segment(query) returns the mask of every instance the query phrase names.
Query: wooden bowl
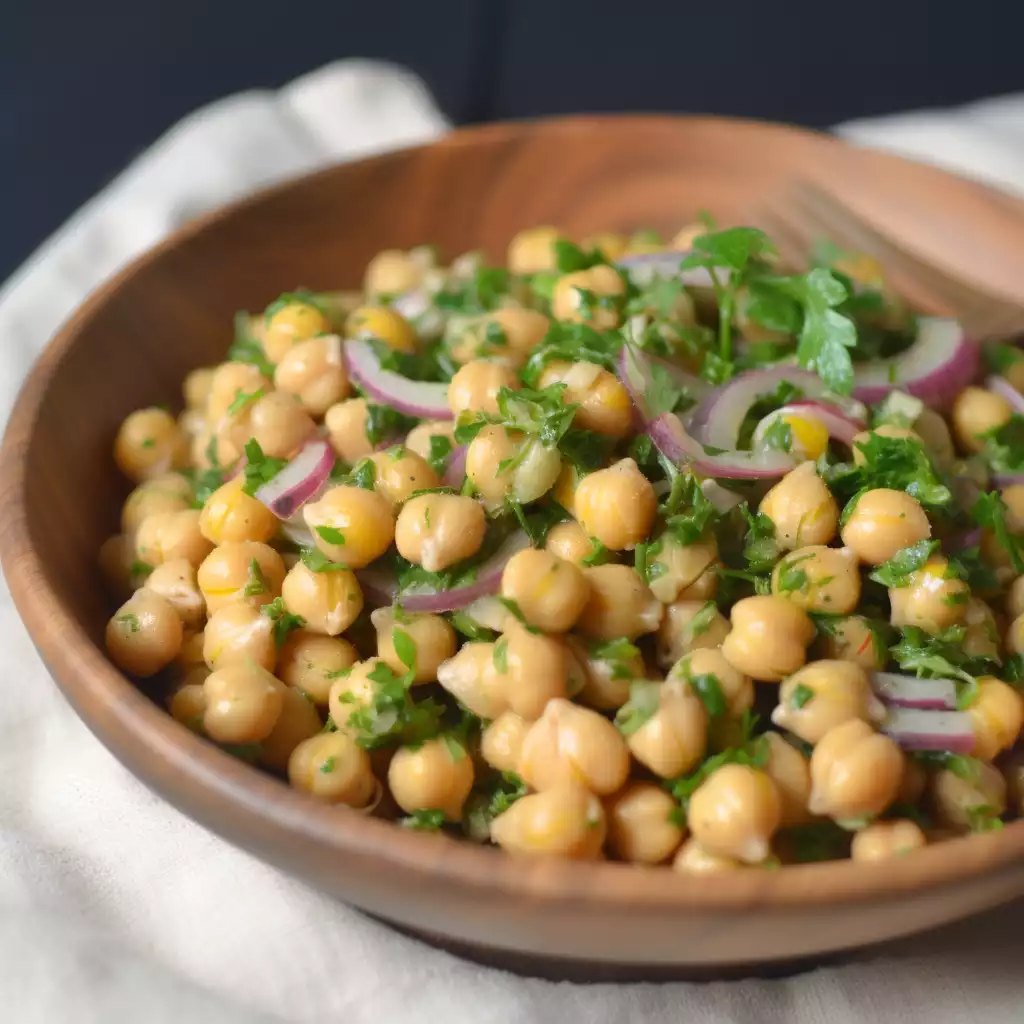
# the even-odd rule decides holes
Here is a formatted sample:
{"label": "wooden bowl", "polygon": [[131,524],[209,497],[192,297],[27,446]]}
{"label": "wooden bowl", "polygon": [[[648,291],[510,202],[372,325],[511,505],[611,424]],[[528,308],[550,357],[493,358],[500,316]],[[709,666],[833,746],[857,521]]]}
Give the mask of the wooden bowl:
{"label": "wooden bowl", "polygon": [[1024,236],[1012,201],[943,173],[789,128],[705,119],[629,117],[573,119],[460,131],[433,145],[339,166],[271,190],[186,227],[96,292],[60,331],[26,382],[7,430],[2,457],[3,515],[0,552],[15,602],[49,670],[90,729],[127,767],[186,814],[251,853],[375,915],[469,951],[556,973],[649,972],[710,970],[821,955],[935,926],[1024,894],[1024,821],[994,833],[946,842],[877,867],[841,862],[701,878],[621,865],[515,860],[496,851],[399,828],[344,809],[329,808],[232,758],[175,722],[106,660],[101,637],[110,608],[94,561],[101,541],[114,531],[126,489],[110,458],[115,429],[130,409],[177,400],[187,370],[222,359],[237,308],[260,309],[281,291],[300,284],[319,290],[357,285],[366,261],[381,248],[435,242],[450,254],[482,246],[497,259],[516,229],[551,222],[573,234],[650,226],[672,232],[706,208],[722,222],[731,222],[795,174],[819,178],[870,215],[899,224],[902,237],[951,261],[968,246],[978,273],[1013,286],[1007,267],[1019,266]]}

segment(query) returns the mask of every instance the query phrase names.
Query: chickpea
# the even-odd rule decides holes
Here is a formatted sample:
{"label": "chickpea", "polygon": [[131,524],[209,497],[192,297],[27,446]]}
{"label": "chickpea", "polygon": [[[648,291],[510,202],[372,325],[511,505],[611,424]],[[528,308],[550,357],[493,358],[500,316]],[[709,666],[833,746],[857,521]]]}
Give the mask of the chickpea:
{"label": "chickpea", "polygon": [[138,559],[154,567],[164,562],[184,559],[196,568],[212,549],[212,545],[201,530],[201,514],[199,510],[189,509],[181,511],[151,515],[144,520],[137,531],[135,545]]}
{"label": "chickpea", "polygon": [[763,771],[773,782],[779,795],[781,804],[780,826],[784,828],[808,822],[811,817],[808,807],[811,790],[810,766],[807,758],[777,733],[769,732],[764,734],[763,741],[768,745],[769,755]]}
{"label": "chickpea", "polygon": [[507,265],[510,272],[516,275],[529,275],[556,270],[556,258],[554,243],[562,237],[556,228],[548,226],[541,226],[520,231],[510,242],[507,253]]}
{"label": "chickpea", "polygon": [[[271,382],[252,364],[236,362],[225,362],[213,369],[206,407],[206,418],[214,428],[227,417],[229,408],[234,404],[240,395],[251,395],[261,391],[266,392],[271,390]],[[231,461],[221,453],[221,462],[225,464]]]}
{"label": "chickpea", "polygon": [[866,465],[867,457],[864,452],[862,446],[867,445],[873,435],[893,439],[900,439],[911,440],[923,446],[923,440],[914,430],[908,427],[890,423],[883,423],[869,431],[858,432],[852,439],[851,446],[854,464],[860,466]]}
{"label": "chickpea", "polygon": [[135,568],[136,558],[133,538],[127,534],[118,534],[108,538],[101,546],[96,559],[108,588],[113,596],[120,600],[129,597],[143,582]]}
{"label": "chickpea", "polygon": [[168,711],[172,718],[198,734],[203,734],[203,720],[206,708],[206,698],[203,684],[205,677],[201,683],[189,683],[179,686],[173,693],[168,701]]}
{"label": "chickpea", "polygon": [[397,351],[409,353],[416,351],[416,333],[412,325],[395,309],[384,306],[365,306],[356,309],[348,316],[345,326],[346,337],[354,339],[370,339],[382,342],[389,348]]}
{"label": "chickpea", "polygon": [[953,402],[951,418],[956,439],[961,448],[968,452],[979,452],[984,449],[985,443],[982,435],[1006,424],[1011,418],[1013,411],[1008,401],[1000,395],[980,387],[971,386],[964,389]]}
{"label": "chickpea", "polygon": [[737,764],[726,764],[708,777],[691,796],[687,816],[689,828],[694,839],[709,852],[753,864],[763,862],[770,855],[770,839],[781,823],[782,801],[772,780],[764,773],[748,766]]}
{"label": "chickpea", "polygon": [[336,335],[326,335],[300,342],[291,348],[278,363],[274,376],[274,385],[280,391],[295,395],[312,418],[321,418],[335,405],[349,396],[350,385],[342,356],[341,343]]}
{"label": "chickpea", "polygon": [[395,527],[391,502],[376,492],[349,485],[339,485],[327,490],[318,501],[306,503],[303,507],[303,517],[310,528],[317,548],[330,559],[353,569],[363,568],[381,556],[390,546],[395,537]]}
{"label": "chickpea", "polygon": [[290,458],[300,449],[315,431],[314,421],[294,394],[282,391],[274,391],[258,399],[249,410],[249,424],[251,435],[259,444],[265,455],[276,458]]}
{"label": "chickpea", "polygon": [[422,280],[424,271],[423,265],[408,253],[398,249],[387,249],[379,252],[368,262],[363,279],[363,290],[369,295],[375,297],[387,296],[392,297],[418,288]]}
{"label": "chickpea", "polygon": [[794,457],[803,460],[817,460],[826,452],[830,439],[828,428],[813,412],[798,406],[785,406],[764,417],[755,427],[752,437],[752,448],[759,449],[766,447],[768,440],[768,431],[774,426],[781,424],[788,428],[789,450]]}
{"label": "chickpea", "polygon": [[341,638],[314,633],[304,629],[291,631],[279,652],[276,673],[285,684],[303,692],[317,705],[327,705],[332,682],[357,662],[358,656],[355,647],[348,641]]}
{"label": "chickpea", "polygon": [[1001,773],[994,767],[984,762],[978,761],[972,763],[972,771],[969,778],[963,778],[947,768],[931,776],[930,796],[933,809],[940,824],[961,833],[976,828],[980,821],[998,818],[1006,811],[1007,783]]}
{"label": "chickpea", "polygon": [[186,377],[183,384],[183,397],[187,409],[205,411],[213,382],[215,367],[206,367],[193,370]]}
{"label": "chickpea", "polygon": [[611,640],[623,637],[631,641],[642,634],[654,632],[659,628],[664,609],[631,566],[608,564],[582,570],[590,586],[589,598],[577,625],[580,632],[590,637],[601,640]]}
{"label": "chickpea", "polygon": [[575,638],[569,638],[571,654],[582,671],[583,684],[577,695],[581,704],[600,710],[617,710],[629,700],[632,683],[646,676],[646,667],[641,652],[626,641],[613,641],[609,644],[594,644],[589,648],[581,641]]}
{"label": "chickpea", "polygon": [[203,683],[206,706],[203,721],[204,732],[217,743],[238,744],[258,743],[270,736],[281,714],[288,689],[267,670],[257,665],[242,660],[222,667],[212,672]]}
{"label": "chickpea", "polygon": [[880,721],[884,716],[884,708],[874,695],[866,671],[850,661],[820,660],[808,664],[785,680],[779,689],[779,702],[772,714],[772,722],[810,743],[817,743],[830,731],[850,720],[866,722]]}
{"label": "chickpea", "polygon": [[550,319],[536,310],[509,307],[501,309],[472,319],[461,328],[450,348],[452,356],[460,364],[476,359],[489,358],[519,369],[526,362],[532,352],[544,338],[550,326]]}
{"label": "chickpea", "polygon": [[435,437],[446,438],[453,449],[456,447],[454,436],[455,425],[453,421],[426,421],[419,424],[410,431],[406,437],[404,443],[404,448],[428,460],[431,453],[431,439]]}
{"label": "chickpea", "polygon": [[305,628],[312,632],[335,636],[345,631],[359,617],[364,603],[362,591],[353,573],[347,568],[332,569],[324,572],[315,572],[300,561],[287,572],[282,583],[281,592],[287,611],[304,619]]}
{"label": "chickpea", "polygon": [[531,727],[530,723],[512,711],[504,711],[483,730],[481,737],[481,755],[486,763],[496,770],[508,773],[517,772],[524,740]]}
{"label": "chickpea", "polygon": [[497,675],[488,683],[492,691],[503,690],[509,708],[528,721],[533,721],[541,717],[550,700],[566,697],[571,664],[569,650],[562,641],[545,635],[531,632],[513,620],[508,623],[506,632],[496,644],[492,660]]}
{"label": "chickpea", "polygon": [[209,618],[204,631],[203,654],[206,663],[213,671],[234,663],[251,661],[271,672],[276,664],[277,654],[272,620],[258,609],[242,603],[233,603],[222,607]]}
{"label": "chickpea", "polygon": [[657,508],[657,499],[651,484],[642,474],[633,460],[626,458],[605,469],[589,474],[581,480],[576,490],[573,512],[583,529],[611,550],[630,550],[649,536]]}
{"label": "chickpea", "polygon": [[927,843],[925,835],[915,822],[905,819],[876,822],[858,831],[853,838],[851,846],[851,860],[858,862],[873,862],[884,861],[924,847]]}
{"label": "chickpea", "polygon": [[915,804],[923,797],[928,781],[928,775],[919,763],[906,757],[900,786],[897,796],[897,803]]}
{"label": "chickpea", "polygon": [[184,628],[193,629],[201,628],[206,618],[206,606],[204,598],[197,584],[195,569],[187,559],[176,559],[157,566],[147,578],[144,586],[166,599],[171,605],[181,620]]}
{"label": "chickpea", "polygon": [[396,751],[388,770],[388,785],[395,802],[407,813],[423,810],[442,810],[449,821],[461,820],[463,806],[473,785],[474,776],[472,760],[465,751],[454,752],[457,745],[447,743],[442,739],[433,739],[416,748],[403,747]]}
{"label": "chickpea", "polygon": [[199,520],[199,527],[203,537],[215,544],[248,541],[266,543],[276,534],[278,527],[277,517],[261,502],[243,491],[244,481],[242,474],[238,474],[211,494],[204,505]]}
{"label": "chickpea", "polygon": [[621,728],[626,732],[626,742],[635,759],[662,778],[671,778],[690,770],[702,760],[707,749],[708,717],[704,704],[683,680],[671,679],[663,683],[636,684],[631,692],[630,700],[618,717]]}
{"label": "chickpea", "polygon": [[720,647],[731,629],[729,622],[718,610],[713,601],[695,601],[683,600],[666,606],[664,615],[657,637],[657,661],[660,666],[669,668],[685,655],[695,650]]}
{"label": "chickpea", "polygon": [[930,633],[938,633],[963,621],[970,596],[969,586],[963,581],[950,576],[948,561],[944,557],[932,556],[921,569],[910,574],[908,586],[889,589],[892,624],[898,626],[916,626]]}
{"label": "chickpea", "polygon": [[437,671],[438,681],[442,687],[473,713],[484,719],[495,720],[508,709],[507,688],[508,682],[507,673],[501,673],[495,664],[496,643],[472,642],[463,645],[454,656],[440,665]]}
{"label": "chickpea", "polygon": [[573,464],[567,462],[562,467],[558,477],[552,490],[552,495],[555,501],[571,515],[575,516],[575,493],[582,475]]}
{"label": "chickpea", "polygon": [[985,761],[992,761],[1000,752],[1013,747],[1024,723],[1024,701],[1013,687],[992,676],[979,677],[977,693],[966,710],[971,719],[975,740],[972,755]]}
{"label": "chickpea", "polygon": [[278,365],[298,343],[332,330],[330,321],[318,307],[310,302],[295,301],[284,305],[266,318],[266,328],[262,344],[268,359]]}
{"label": "chickpea", "polygon": [[113,662],[124,672],[143,679],[152,676],[171,663],[181,648],[183,637],[181,621],[175,609],[168,600],[152,590],[140,589],[118,609],[108,623],[105,636],[107,650]]}
{"label": "chickpea", "polygon": [[373,454],[374,446],[367,435],[368,413],[368,402],[363,398],[351,398],[331,406],[325,414],[324,423],[331,446],[341,459],[352,464]]}
{"label": "chickpea", "polygon": [[815,627],[806,613],[794,603],[774,595],[760,595],[743,599],[736,603],[731,610],[731,630],[722,643],[722,652],[730,663],[740,671],[756,680],[767,682],[778,682],[798,669],[806,662],[806,649],[815,635]]}
{"label": "chickpea", "polygon": [[790,550],[804,546],[828,544],[835,536],[839,519],[839,508],[826,484],[820,479],[814,462],[805,462],[787,474],[769,490],[759,505],[759,511],[771,519],[775,527],[775,539],[781,549]]}
{"label": "chickpea", "polygon": [[674,871],[685,874],[705,875],[740,869],[744,866],[738,861],[731,858],[712,853],[691,837],[679,849],[673,861],[672,867]]}
{"label": "chickpea", "polygon": [[203,646],[205,638],[205,629],[200,629],[193,632],[184,634],[181,648],[175,660],[176,666],[179,670],[187,675],[194,670],[202,670],[204,679],[209,670],[203,656]]}
{"label": "chickpea", "polygon": [[553,316],[559,320],[587,324],[597,330],[605,330],[617,327],[621,322],[621,305],[626,292],[626,283],[617,269],[605,264],[599,264],[589,269],[565,274],[559,278],[552,293],[551,306]]}
{"label": "chickpea", "polygon": [[900,550],[931,537],[931,525],[924,510],[916,499],[905,492],[884,488],[869,490],[855,500],[856,504],[841,530],[842,541],[865,564],[878,566],[894,557]]}
{"label": "chickpea", "polygon": [[281,711],[270,734],[262,741],[260,763],[274,771],[287,772],[292,754],[301,743],[321,732],[322,723],[313,702],[301,691],[285,686]]}
{"label": "chickpea", "polygon": [[828,659],[852,662],[867,672],[879,671],[884,668],[888,658],[888,652],[883,642],[864,617],[853,615],[848,617],[831,620],[829,626],[830,631],[824,642],[825,655]]}
{"label": "chickpea", "polygon": [[591,860],[599,858],[606,834],[606,820],[601,802],[583,786],[577,782],[522,797],[490,823],[491,840],[507,852],[516,855],[545,855],[582,860]]}
{"label": "chickpea", "polygon": [[[578,566],[594,552],[594,545],[581,526],[575,520],[555,524],[548,532],[545,543],[545,550],[559,558]],[[1022,586],[1022,611],[1024,611],[1024,584]]]}
{"label": "chickpea", "polygon": [[962,644],[963,650],[971,657],[999,662],[1000,650],[1000,635],[994,612],[985,602],[972,596],[967,602],[964,614],[965,632]]}
{"label": "chickpea", "polygon": [[754,704],[754,688],[752,679],[736,669],[726,659],[719,648],[704,648],[695,650],[683,656],[671,669],[668,679],[681,679],[687,687],[693,689],[694,681],[702,677],[713,677],[726,704],[725,715],[731,718],[738,718]]}
{"label": "chickpea", "polygon": [[210,469],[216,461],[220,466],[234,467],[242,455],[242,449],[232,438],[242,430],[235,418],[222,420],[216,428],[202,430],[190,439],[190,454],[193,465],[201,469]]}
{"label": "chickpea", "polygon": [[285,572],[284,560],[277,551],[263,543],[251,541],[225,543],[213,550],[199,566],[198,583],[208,611],[212,614],[231,603],[243,602],[258,608],[270,603],[280,595]]}
{"label": "chickpea", "polygon": [[1011,533],[1018,534],[1024,533],[1024,484],[1013,484],[1001,490],[1000,495],[1006,507],[1007,512],[1006,517],[1008,527]]}
{"label": "chickpea", "polygon": [[375,453],[369,457],[375,466],[374,490],[393,505],[400,505],[417,491],[435,489],[441,485],[440,479],[426,459],[402,446],[398,446],[383,452]]}
{"label": "chickpea", "polygon": [[[556,448],[546,446],[537,439],[499,425],[489,425],[480,430],[468,446],[465,465],[466,474],[488,509],[497,509],[511,496],[523,504],[537,500],[550,490],[557,480],[562,467],[561,456]],[[508,469],[500,470],[501,463],[509,463]]]}
{"label": "chickpea", "polygon": [[185,478],[176,472],[155,477],[142,483],[130,493],[123,506],[121,516],[122,533],[134,534],[145,519],[152,515],[171,513],[186,510],[192,508],[192,487]]}
{"label": "chickpea", "polygon": [[533,790],[546,790],[561,787],[573,781],[581,783],[598,796],[609,795],[621,789],[629,776],[630,754],[623,737],[610,721],[598,713],[560,698],[554,698],[547,702],[542,715],[533,723],[523,740],[518,765],[518,774]]}
{"label": "chickpea", "polygon": [[772,593],[785,598],[807,611],[834,614],[848,614],[855,610],[860,599],[861,581],[856,556],[849,548],[835,549],[816,545],[794,550],[778,562],[772,574]]}
{"label": "chickpea", "polygon": [[538,385],[543,388],[559,383],[565,384],[563,399],[566,404],[579,404],[573,420],[575,426],[615,438],[623,438],[631,431],[633,419],[633,407],[628,392],[615,376],[597,364],[586,362],[573,363],[552,361],[543,369]]}
{"label": "chickpea", "polygon": [[[680,595],[698,582],[711,567],[717,566],[719,553],[716,539],[712,534],[691,544],[684,544],[672,534],[665,533],[648,551],[648,560],[652,570],[650,588],[655,597],[664,604],[670,604],[680,599]],[[717,581],[717,570],[712,572],[710,578]]]}
{"label": "chickpea", "polygon": [[1006,646],[1009,651],[1014,654],[1024,654],[1024,614],[1014,619],[1011,623],[1007,631],[1006,638]]}
{"label": "chickpea", "polygon": [[187,439],[170,413],[158,408],[148,408],[131,413],[122,423],[114,442],[114,456],[116,464],[123,474],[136,483],[186,465],[188,453]]}
{"label": "chickpea", "polygon": [[914,424],[914,429],[932,456],[934,462],[941,468],[949,468],[954,463],[956,456],[950,431],[943,416],[934,410],[925,408],[920,413]]}
{"label": "chickpea", "polygon": [[753,343],[763,342],[781,344],[792,343],[792,335],[789,331],[775,329],[767,326],[750,315],[751,307],[755,301],[755,297],[748,286],[742,285],[736,290],[735,301],[735,323],[744,340]]}
{"label": "chickpea", "polygon": [[567,632],[575,624],[588,600],[589,588],[586,578],[579,568],[547,552],[530,548],[517,553],[507,563],[502,575],[501,592],[503,597],[515,601],[527,622],[531,625],[553,633]]}
{"label": "chickpea", "polygon": [[486,515],[481,505],[467,496],[437,493],[416,496],[407,501],[399,513],[394,530],[394,541],[400,555],[432,572],[443,570],[475,554],[482,545],[486,530]]}
{"label": "chickpea", "polygon": [[378,685],[369,677],[384,663],[378,658],[374,657],[357,663],[333,680],[328,695],[328,706],[330,718],[339,730],[348,732],[348,722],[353,713],[372,704]]}
{"label": "chickpea", "polygon": [[292,786],[329,803],[342,804],[356,808],[363,808],[370,804],[378,785],[372,772],[370,760],[366,752],[344,733],[340,732],[320,733],[304,740],[296,746],[288,760],[288,776]]}
{"label": "chickpea", "polygon": [[659,786],[644,781],[629,784],[608,802],[607,810],[609,846],[618,858],[631,863],[658,864],[668,859],[681,844],[685,831],[671,819],[678,807],[672,797]]}
{"label": "chickpea", "polygon": [[1024,575],[1018,577],[1014,580],[1005,596],[1005,605],[1006,611],[1011,620],[1016,619],[1024,614]]}
{"label": "chickpea", "polygon": [[498,392],[503,388],[518,390],[520,386],[519,379],[512,368],[502,363],[485,360],[472,360],[461,367],[449,383],[448,392],[449,406],[455,419],[463,413],[473,414],[482,413],[498,414]]}
{"label": "chickpea", "polygon": [[376,609],[371,615],[371,621],[376,631],[378,656],[398,674],[403,675],[409,670],[399,657],[394,644],[395,631],[401,630],[411,639],[415,651],[413,684],[418,684],[436,681],[438,669],[441,664],[454,656],[457,645],[456,635],[450,624],[438,615],[403,613],[399,619],[393,607]]}
{"label": "chickpea", "polygon": [[904,755],[892,739],[875,731],[873,727],[858,717],[832,727],[819,739],[812,754],[810,764],[812,788],[808,806],[811,813],[827,815],[839,821],[852,821],[879,815],[896,800],[904,770]]}

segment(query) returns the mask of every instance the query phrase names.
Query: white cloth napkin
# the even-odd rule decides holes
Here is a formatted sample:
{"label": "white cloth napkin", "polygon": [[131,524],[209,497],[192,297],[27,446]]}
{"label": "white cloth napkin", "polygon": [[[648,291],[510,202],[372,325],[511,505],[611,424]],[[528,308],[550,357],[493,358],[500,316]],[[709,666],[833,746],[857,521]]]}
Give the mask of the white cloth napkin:
{"label": "white cloth napkin", "polygon": [[[785,980],[694,985],[579,986],[527,980],[468,964],[393,932],[249,857],[190,822],[145,789],[95,741],[61,699],[27,638],[4,585],[0,597],[0,1016],[13,1024],[140,1024],[286,1021],[290,1022],[534,1024],[538,1022],[799,1024],[1020,1022],[1019,972],[1024,950],[1015,907],[844,964]],[[267,183],[334,161],[436,137],[447,126],[420,83],[402,70],[361,60],[323,68],[276,93],[248,93],[219,102],[184,120],[71,220],[0,291],[0,415],[5,419],[26,369],[59,323],[99,281],[189,217]],[[850,138],[898,149],[1024,190],[1024,100],[1021,96],[951,112],[907,116],[847,127]]]}

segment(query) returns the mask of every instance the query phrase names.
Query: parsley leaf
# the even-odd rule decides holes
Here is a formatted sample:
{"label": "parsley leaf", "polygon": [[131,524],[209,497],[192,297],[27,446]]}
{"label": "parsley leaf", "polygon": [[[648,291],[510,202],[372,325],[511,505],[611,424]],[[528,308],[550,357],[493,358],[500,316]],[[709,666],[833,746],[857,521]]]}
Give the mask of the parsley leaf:
{"label": "parsley leaf", "polygon": [[344,570],[348,567],[341,563],[333,562],[317,548],[307,548],[301,548],[300,556],[302,563],[313,572],[330,572]]}
{"label": "parsley leaf", "polygon": [[448,457],[453,450],[453,445],[451,439],[444,435],[435,434],[430,437],[429,444],[429,452],[427,460],[438,476],[442,476],[447,468]]}
{"label": "parsley leaf", "polygon": [[688,683],[704,705],[710,718],[718,718],[727,714],[728,706],[719,678],[713,672],[687,676]]}
{"label": "parsley leaf", "polygon": [[976,681],[974,677],[967,669],[970,660],[963,650],[963,640],[966,629],[962,626],[951,627],[936,637],[917,627],[906,626],[901,628],[900,640],[890,648],[891,654],[903,670],[913,672],[924,678],[951,678],[973,687]]}
{"label": "parsley leaf", "polygon": [[420,809],[415,811],[409,816],[400,819],[400,823],[403,827],[419,831],[437,831],[444,825],[446,816],[444,810],[434,809]]}
{"label": "parsley leaf", "polygon": [[910,584],[912,575],[923,567],[931,556],[940,546],[938,541],[923,540],[897,552],[894,556],[869,574],[871,579],[888,588],[904,588]]}
{"label": "parsley leaf", "polygon": [[1024,415],[1014,413],[1006,423],[983,434],[985,445],[982,455],[994,472],[1012,474],[1024,472]]}
{"label": "parsley leaf", "polygon": [[277,597],[275,600],[263,606],[260,611],[269,618],[274,624],[275,641],[279,647],[285,642],[289,633],[296,629],[302,628],[305,624],[305,619],[298,615],[294,615],[287,611],[282,597]]}
{"label": "parsley leaf", "polygon": [[330,544],[338,546],[344,546],[346,542],[345,537],[341,530],[337,528],[324,525],[318,525],[314,527],[316,533],[325,541]]}
{"label": "parsley leaf", "polygon": [[789,699],[790,706],[796,709],[802,708],[814,698],[815,692],[805,684],[800,683],[794,689]]}
{"label": "parsley leaf", "polygon": [[236,392],[235,397],[227,409],[227,416],[232,417],[240,413],[248,406],[264,396],[266,390],[263,386],[250,393],[246,393],[239,389]]}
{"label": "parsley leaf", "polygon": [[463,828],[467,836],[479,842],[486,842],[489,838],[491,821],[506,811],[518,800],[527,795],[528,790],[525,784],[516,773],[495,773],[488,782],[477,787],[467,801],[466,810],[463,817]]}
{"label": "parsley leaf", "polygon": [[248,572],[248,578],[243,590],[243,595],[247,597],[252,596],[259,596],[265,594],[269,591],[269,584],[259,562],[254,556],[251,560]]}
{"label": "parsley leaf", "polygon": [[1009,557],[1016,574],[1024,574],[1024,551],[1022,551],[1022,539],[1011,532],[1007,520],[1008,510],[999,493],[993,492],[980,494],[971,509],[971,516],[978,525],[993,531],[997,543],[1002,547]]}
{"label": "parsley leaf", "polygon": [[748,528],[744,542],[743,555],[751,572],[760,573],[770,571],[778,560],[780,552],[776,539],[775,523],[765,514],[760,512],[751,513],[748,505],[744,502],[739,509],[747,522]]}
{"label": "parsley leaf", "polygon": [[392,630],[392,642],[396,655],[409,672],[414,672],[416,667],[417,646],[408,632],[395,626]]}
{"label": "parsley leaf", "polygon": [[636,732],[653,717],[659,707],[662,683],[643,680],[637,680],[630,685],[630,696],[626,703],[618,709],[615,718],[615,724],[623,735],[629,736]]}
{"label": "parsley leaf", "polygon": [[400,677],[385,662],[379,662],[366,677],[373,685],[373,695],[370,703],[354,710],[347,720],[346,727],[358,744],[366,749],[375,749],[382,746],[398,744],[415,745],[437,736],[440,731],[444,707],[430,697],[418,703],[411,698],[409,691],[413,678],[412,671]]}
{"label": "parsley leaf", "polygon": [[590,647],[589,654],[591,659],[604,662],[609,666],[611,673],[611,679],[616,681],[634,678],[634,673],[630,668],[641,656],[639,649],[624,637],[608,641],[595,643]]}
{"label": "parsley leaf", "polygon": [[252,334],[249,314],[244,311],[240,311],[235,314],[234,327],[234,340],[227,353],[227,360],[255,365],[262,375],[268,378],[272,378],[275,370],[274,364],[269,361],[261,344]]}
{"label": "parsley leaf", "polygon": [[409,432],[418,422],[414,417],[406,416],[390,406],[367,402],[367,412],[365,428],[365,435],[370,444],[375,447],[390,438],[403,436]]}
{"label": "parsley leaf", "polygon": [[266,456],[257,440],[253,438],[246,443],[245,448],[246,463],[243,470],[244,478],[243,491],[250,496],[254,495],[261,486],[271,480],[287,466],[287,460]]}
{"label": "parsley leaf", "polygon": [[489,267],[481,265],[474,270],[473,274],[464,279],[452,282],[444,289],[434,295],[434,304],[440,310],[468,314],[489,312],[499,307],[503,298],[509,291],[511,284],[511,274],[503,267]]}
{"label": "parsley leaf", "polygon": [[123,624],[129,633],[136,633],[140,631],[140,621],[137,615],[132,613],[126,613],[116,617],[116,621]]}
{"label": "parsley leaf", "polygon": [[685,816],[690,797],[717,770],[727,764],[739,764],[757,768],[764,768],[768,761],[770,749],[764,737],[757,737],[739,746],[727,749],[707,759],[693,771],[671,780],[667,780],[664,785],[680,804],[679,812],[672,816],[677,824],[685,825]]}
{"label": "parsley leaf", "polygon": [[572,242],[566,239],[557,239],[552,244],[556,265],[560,274],[566,274],[589,269],[594,266],[606,262],[602,253],[596,249],[586,252]]}

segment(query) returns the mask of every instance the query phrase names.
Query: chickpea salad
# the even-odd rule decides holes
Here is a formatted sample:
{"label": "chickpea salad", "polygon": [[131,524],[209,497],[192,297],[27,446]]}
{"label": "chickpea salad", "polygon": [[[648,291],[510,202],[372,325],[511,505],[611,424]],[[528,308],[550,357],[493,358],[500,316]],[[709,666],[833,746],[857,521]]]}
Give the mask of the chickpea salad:
{"label": "chickpea salad", "polygon": [[666,242],[652,233],[598,235],[577,244],[549,226],[520,232],[501,267],[472,252],[445,263],[432,248],[382,251],[369,262],[360,292],[286,292],[260,314],[239,313],[225,362],[191,372],[183,384],[184,412],[143,408],[125,419],[113,445],[117,466],[135,486],[99,561],[118,602],[105,634],[112,662],[166,700],[169,714],[195,732],[319,800],[527,856],[611,859],[698,874],[826,860],[880,861],[964,833],[995,830],[1024,811],[1024,547],[1024,353],[1010,340],[973,343],[952,319],[917,316],[890,290],[872,260],[821,245],[800,274],[785,270],[764,232],[701,221]]}

